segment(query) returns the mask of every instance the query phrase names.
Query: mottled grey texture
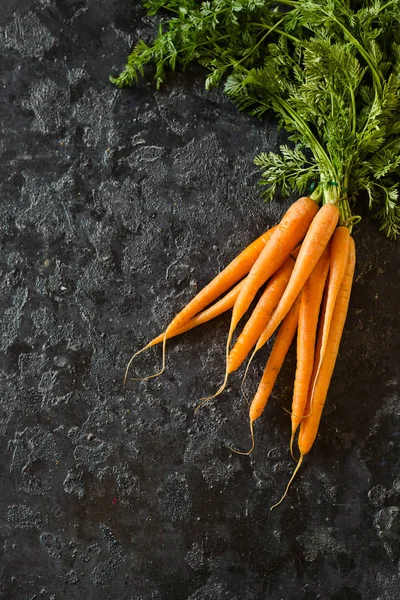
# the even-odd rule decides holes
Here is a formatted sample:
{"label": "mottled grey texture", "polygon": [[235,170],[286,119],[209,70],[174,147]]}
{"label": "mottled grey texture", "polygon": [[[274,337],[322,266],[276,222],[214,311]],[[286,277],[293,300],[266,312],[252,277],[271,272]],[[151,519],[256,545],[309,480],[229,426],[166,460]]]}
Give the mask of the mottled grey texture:
{"label": "mottled grey texture", "polygon": [[[167,370],[162,378],[122,387],[123,369],[131,353],[164,328],[174,313],[245,245],[278,219],[287,204],[262,204],[251,159],[259,149],[276,149],[281,135],[272,120],[259,122],[237,112],[219,92],[205,93],[199,72],[174,76],[167,87],[157,92],[151,79],[131,90],[117,91],[106,79],[122,65],[131,42],[139,35],[149,36],[153,25],[136,2],[128,0],[16,0],[2,4],[0,19],[1,78],[0,343],[0,507],[1,522],[0,597],[9,600],[47,599],[98,600],[315,600],[396,600],[399,596],[400,523],[399,284],[399,245],[385,241],[367,216],[357,229],[358,265],[347,325],[318,439],[283,506],[271,513],[269,508],[282,492],[293,467],[288,451],[289,417],[281,408],[289,407],[294,365],[293,351],[265,413],[256,427],[256,449],[250,458],[231,454],[228,445],[246,448],[249,443],[246,408],[239,394],[240,377],[232,377],[228,392],[194,415],[198,397],[214,391],[221,381],[227,316],[169,343]],[[160,354],[153,350],[135,363],[135,373],[151,373],[160,365]],[[256,361],[248,383],[254,389],[266,355]]]}

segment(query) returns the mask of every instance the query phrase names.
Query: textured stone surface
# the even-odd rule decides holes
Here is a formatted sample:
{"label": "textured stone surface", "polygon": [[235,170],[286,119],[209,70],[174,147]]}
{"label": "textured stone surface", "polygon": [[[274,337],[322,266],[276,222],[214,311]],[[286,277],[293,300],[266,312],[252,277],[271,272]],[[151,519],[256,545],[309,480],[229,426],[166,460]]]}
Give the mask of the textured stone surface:
{"label": "textured stone surface", "polygon": [[[131,353],[160,331],[177,310],[226,263],[284,211],[284,203],[266,206],[260,201],[252,159],[257,150],[276,148],[280,137],[273,121],[260,123],[238,112],[217,92],[206,94],[197,72],[172,77],[170,85],[157,92],[150,80],[131,91],[117,91],[106,79],[122,65],[130,45],[138,35],[149,36],[153,25],[136,2],[128,0],[18,0],[2,4],[0,19],[1,78],[0,345],[0,506],[1,524],[0,597],[5,599],[232,600],[397,599],[399,595],[400,524],[399,287],[399,245],[385,241],[367,217],[357,229],[358,266],[347,326],[318,439],[284,505],[271,513],[269,508],[283,490],[293,466],[288,453],[289,419],[283,408],[289,406],[294,364],[292,352],[268,408],[256,428],[257,446],[251,458],[231,454],[228,445],[246,448],[249,444],[245,405],[240,397],[240,377],[233,377],[229,392],[194,415],[197,398],[216,389],[221,380],[227,320],[226,316],[169,344],[167,373],[160,379],[122,386],[124,367]],[[157,350],[137,361],[137,374],[153,372],[161,362]],[[250,388],[255,386],[263,365],[260,357],[251,375]]]}

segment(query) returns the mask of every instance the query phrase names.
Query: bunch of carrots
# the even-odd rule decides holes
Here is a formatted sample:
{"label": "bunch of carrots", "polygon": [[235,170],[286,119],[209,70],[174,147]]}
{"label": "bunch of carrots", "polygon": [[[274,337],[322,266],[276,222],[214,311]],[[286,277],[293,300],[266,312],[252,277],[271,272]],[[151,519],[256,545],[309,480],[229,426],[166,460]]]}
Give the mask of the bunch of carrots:
{"label": "bunch of carrots", "polygon": [[[263,413],[286,355],[297,331],[297,363],[292,402],[290,451],[297,465],[281,500],[285,497],[289,487],[315,440],[336,360],[348,308],[355,266],[355,245],[351,233],[351,223],[343,220],[337,203],[333,201],[318,205],[318,188],[311,196],[298,199],[286,212],[280,222],[249,245],[177,314],[162,333],[134,355],[128,363],[125,381],[133,359],[144,350],[160,343],[163,349],[162,369],[151,377],[158,376],[165,370],[166,341],[232,309],[232,315],[226,346],[226,363],[223,383],[214,395],[201,399],[201,404],[217,396],[225,389],[229,375],[238,369],[249,356],[245,376],[254,355],[278,331],[256,393],[249,407],[249,417],[252,445],[248,455],[254,448],[254,423]],[[238,325],[260,289],[261,296],[234,345],[232,341]],[[294,448],[296,440],[298,453]]]}
{"label": "bunch of carrots", "polygon": [[[206,0],[143,0],[149,15],[160,14],[154,38],[148,43],[141,39],[135,44],[121,73],[110,80],[121,88],[134,85],[152,66],[158,88],[166,81],[168,71],[184,70],[194,62],[201,66],[207,90],[221,86],[227,97],[241,110],[261,119],[267,114],[275,116],[289,140],[276,151],[261,152],[254,161],[261,171],[264,198],[273,202],[278,190],[284,198],[295,191],[300,198],[286,212],[279,224],[251,244],[207,286],[173,319],[164,332],[145,347],[162,343],[164,371],[166,340],[231,309],[232,317],[227,339],[225,372],[221,386],[213,396],[201,399],[204,403],[224,391],[230,374],[247,360],[246,374],[254,356],[276,332],[272,349],[249,412],[252,450],[254,446],[254,422],[261,416],[290,345],[297,330],[297,365],[292,401],[290,451],[298,462],[283,497],[315,440],[334,367],[347,312],[355,265],[355,247],[351,232],[360,217],[352,213],[358,200],[368,207],[384,235],[394,241],[400,234],[400,186],[398,177],[400,159],[400,0]],[[235,332],[254,299],[255,308],[238,337]],[[317,185],[309,197],[303,196]]]}

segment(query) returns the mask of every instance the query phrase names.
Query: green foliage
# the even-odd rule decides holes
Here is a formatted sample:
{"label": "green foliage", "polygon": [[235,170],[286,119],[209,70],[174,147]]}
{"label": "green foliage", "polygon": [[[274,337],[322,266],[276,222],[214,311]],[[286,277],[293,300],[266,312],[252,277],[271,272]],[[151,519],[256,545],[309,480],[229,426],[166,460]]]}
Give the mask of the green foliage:
{"label": "green foliage", "polygon": [[318,181],[323,189],[334,188],[345,203],[348,216],[348,201],[353,202],[362,190],[367,193],[371,210],[386,236],[394,239],[400,232],[399,194],[396,179],[400,164],[400,0],[370,0],[362,3],[346,0],[214,0],[202,2],[191,0],[148,0],[145,5],[151,15],[161,10],[166,19],[160,23],[158,33],[152,43],[138,42],[129,56],[125,70],[111,81],[121,87],[134,84],[148,65],[155,67],[155,77],[158,86],[165,82],[167,70],[184,69],[194,60],[207,70],[205,85],[207,89],[221,85],[238,108],[258,117],[270,110],[275,114],[294,146],[282,145],[279,153],[262,153],[254,160],[262,172],[261,184],[265,187],[264,196],[270,201],[278,189],[284,194],[294,192],[304,193],[311,181]]}
{"label": "green foliage", "polygon": [[314,160],[308,160],[303,152],[298,148],[290,148],[286,145],[281,145],[279,154],[273,152],[265,153],[260,153],[254,160],[255,164],[260,167],[262,173],[261,184],[266,186],[264,196],[267,201],[273,201],[278,188],[284,195],[289,195],[295,188],[300,194],[304,194],[312,181],[319,179],[319,173],[318,168]]}
{"label": "green foliage", "polygon": [[262,57],[258,45],[266,31],[254,24],[259,20],[265,20],[266,26],[272,26],[275,20],[275,11],[265,10],[265,6],[273,4],[262,0],[212,0],[199,3],[189,0],[149,0],[144,4],[152,16],[162,8],[175,15],[159,25],[158,33],[150,46],[141,41],[134,47],[123,70],[118,77],[112,77],[111,81],[119,87],[130,86],[137,81],[139,76],[144,74],[144,67],[151,64],[156,67],[155,77],[158,87],[166,80],[166,69],[174,70],[178,66],[184,70],[192,61],[197,61],[210,71],[205,84],[209,90],[219,84],[223,75],[238,64],[249,67]]}

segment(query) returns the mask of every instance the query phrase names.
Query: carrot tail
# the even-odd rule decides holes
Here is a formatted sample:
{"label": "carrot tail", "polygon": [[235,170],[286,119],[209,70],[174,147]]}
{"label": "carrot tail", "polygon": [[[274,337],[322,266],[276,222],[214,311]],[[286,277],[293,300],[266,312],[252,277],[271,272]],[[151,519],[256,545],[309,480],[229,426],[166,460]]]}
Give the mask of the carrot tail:
{"label": "carrot tail", "polygon": [[296,458],[294,454],[293,446],[296,430],[294,430],[291,435],[290,442],[290,453],[294,461],[298,462],[299,459]]}
{"label": "carrot tail", "polygon": [[231,326],[229,333],[226,345],[225,359],[226,361],[226,368],[225,373],[224,380],[222,384],[218,390],[213,395],[201,398],[199,403],[194,412],[196,412],[206,403],[210,400],[220,395],[225,389],[227,384],[229,373],[228,365],[229,353],[230,346],[233,334],[233,330]]}
{"label": "carrot tail", "polygon": [[228,378],[228,374],[226,373],[224,380],[222,384],[219,389],[215,392],[215,394],[205,397],[200,398],[200,399],[199,403],[195,409],[195,413],[196,412],[205,404],[218,396],[225,390],[227,383]]}
{"label": "carrot tail", "polygon": [[247,404],[251,404],[246,393],[245,388],[245,384],[247,377],[249,368],[252,361],[256,352],[256,348],[252,353],[246,366],[245,372],[242,379],[241,384],[241,392]]}
{"label": "carrot tail", "polygon": [[283,502],[283,501],[286,497],[290,487],[302,464],[305,455],[301,455],[294,471],[287,485],[283,495],[282,496],[278,502],[273,505],[270,509],[271,511]]}
{"label": "carrot tail", "polygon": [[[162,364],[161,368],[159,372],[144,377],[136,378],[131,378],[132,381],[145,381],[159,376],[165,371],[166,363],[166,343],[168,335],[168,329],[163,333],[162,348]],[[153,340],[146,347],[142,349],[132,357],[128,364],[127,369],[125,375],[124,383],[125,383],[127,376],[128,371],[134,357],[138,354],[143,351],[148,347],[151,347]]]}
{"label": "carrot tail", "polygon": [[254,449],[255,445],[254,429],[253,420],[249,420],[250,427],[250,431],[252,443],[250,450],[245,452],[236,450],[232,447],[228,446],[229,449],[237,454],[247,456],[251,454]]}
{"label": "carrot tail", "polygon": [[127,381],[130,368],[134,359],[143,352],[156,344],[155,340],[152,340],[142,348],[131,356],[131,357],[127,364],[125,371],[124,379],[123,383],[125,387]]}
{"label": "carrot tail", "polygon": [[246,367],[245,372],[243,376],[241,386],[242,390],[244,389],[243,387],[247,377],[249,368],[258,349],[257,350],[257,346],[253,351],[249,359]]}
{"label": "carrot tail", "polygon": [[304,420],[311,415],[311,411],[310,410],[307,414],[299,415],[298,415],[290,411],[286,411],[286,409],[283,409],[287,412],[293,417],[300,421],[299,422],[296,426],[292,428],[291,436],[289,445],[290,453],[292,457],[295,462],[298,462],[298,459],[295,457],[293,447],[295,436],[299,426],[303,420]]}

